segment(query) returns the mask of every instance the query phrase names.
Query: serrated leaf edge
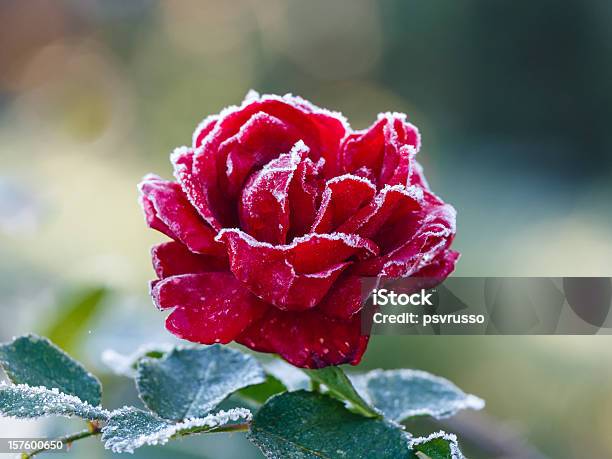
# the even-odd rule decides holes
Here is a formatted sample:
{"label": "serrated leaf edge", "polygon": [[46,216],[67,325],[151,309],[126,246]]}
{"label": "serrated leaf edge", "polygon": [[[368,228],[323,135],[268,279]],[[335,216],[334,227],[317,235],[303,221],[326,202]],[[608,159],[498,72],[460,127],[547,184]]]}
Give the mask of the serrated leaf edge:
{"label": "serrated leaf edge", "polygon": [[[234,408],[226,411],[222,409],[216,413],[209,414],[202,418],[190,418],[177,423],[173,423],[150,412],[145,412],[160,421],[168,424],[167,426],[150,434],[141,436],[136,440],[118,440],[114,438],[104,438],[109,434],[113,432],[114,428],[111,424],[106,424],[102,429],[102,438],[105,448],[117,453],[127,452],[131,453],[136,449],[145,445],[161,445],[165,444],[175,435],[183,431],[199,427],[206,427],[213,428],[222,426],[231,422],[242,420],[249,423],[252,419],[252,415],[251,411],[245,408]],[[114,415],[121,415],[131,411],[142,411],[132,407],[124,407],[112,412],[109,421],[109,423]]]}
{"label": "serrated leaf edge", "polygon": [[[111,414],[111,412],[99,406],[95,406],[86,401],[81,400],[79,397],[63,393],[56,388],[49,388],[42,386],[31,386],[24,384],[11,384],[4,382],[0,382],[0,390],[8,388],[24,393],[24,395],[42,395],[47,396],[51,395],[59,397],[60,401],[63,401],[67,404],[80,404],[86,409],[90,409],[94,412],[98,413],[100,416],[94,419],[107,420]],[[39,416],[22,416],[24,417],[0,415],[4,418],[13,419],[32,419],[49,416],[59,416],[68,418],[79,417],[83,417],[76,414],[72,415],[67,415],[56,413],[52,413]]]}
{"label": "serrated leaf edge", "polygon": [[[32,341],[42,341],[58,352],[63,356],[67,358],[76,366],[83,370],[83,371],[87,377],[92,379],[97,385],[99,398],[101,399],[102,395],[102,385],[99,378],[88,370],[82,363],[75,359],[45,336],[41,336],[34,333],[28,333],[28,334],[17,336],[13,336],[10,341],[0,343],[0,347],[7,347],[14,344],[19,339],[28,339]],[[6,366],[10,364],[7,361],[0,359],[0,364],[9,380],[15,384],[21,384],[13,379],[11,371],[7,370]],[[81,402],[85,403],[82,399]]]}
{"label": "serrated leaf edge", "polygon": [[[141,389],[139,382],[142,377],[142,370],[147,363],[162,363],[170,359],[174,355],[180,352],[190,350],[197,350],[204,351],[212,349],[218,349],[224,352],[236,353],[247,359],[252,359],[261,371],[261,380],[240,388],[247,387],[265,382],[265,377],[266,373],[262,365],[253,355],[234,349],[217,344],[207,346],[175,346],[168,352],[158,359],[151,358],[145,356],[137,361],[136,374],[134,380],[139,398],[148,409],[157,416],[163,418],[150,407],[146,396]],[[220,402],[207,411],[209,412],[215,409],[221,402]],[[241,389],[237,389],[234,393]],[[230,393],[226,398],[231,395]],[[169,421],[173,421],[171,418]]]}
{"label": "serrated leaf edge", "polygon": [[394,376],[398,375],[403,379],[414,377],[419,377],[441,385],[445,385],[451,388],[463,396],[463,400],[450,402],[451,409],[439,410],[433,410],[429,408],[425,408],[408,410],[403,411],[401,418],[395,421],[400,422],[410,417],[426,415],[430,416],[436,419],[442,419],[450,417],[454,415],[459,411],[466,409],[471,409],[477,411],[485,408],[485,401],[474,395],[465,392],[451,381],[447,379],[422,370],[410,369],[397,369],[389,370],[375,369],[359,376],[364,377],[364,384],[357,385],[355,386],[361,396],[372,406],[374,406],[368,389],[368,384],[370,380],[381,376],[390,375]]}
{"label": "serrated leaf edge", "polygon": [[413,449],[417,446],[426,443],[435,439],[441,439],[446,440],[449,444],[452,459],[466,459],[462,453],[459,448],[457,437],[455,434],[449,433],[441,430],[424,437],[411,437],[409,440],[409,445],[410,449]]}

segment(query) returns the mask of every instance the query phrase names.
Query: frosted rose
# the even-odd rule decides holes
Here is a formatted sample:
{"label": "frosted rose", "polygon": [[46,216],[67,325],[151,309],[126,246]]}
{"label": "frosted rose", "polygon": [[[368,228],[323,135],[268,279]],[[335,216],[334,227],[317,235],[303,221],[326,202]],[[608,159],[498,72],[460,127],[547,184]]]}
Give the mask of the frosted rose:
{"label": "frosted rose", "polygon": [[141,201],[148,225],[174,239],[153,248],[152,257],[158,279],[152,282],[152,296],[159,309],[173,309],[166,322],[167,329],[185,340],[208,344],[235,341],[257,351],[276,353],[298,367],[317,368],[345,363],[358,364],[366,348],[369,337],[360,334],[361,276],[423,276],[445,278],[453,269],[459,253],[448,250],[455,233],[455,210],[430,191],[415,157],[420,147],[419,131],[400,114],[382,113],[370,128],[354,132],[341,115],[317,107],[298,97],[249,94],[240,107],[231,107],[204,120],[195,130],[192,146],[179,148],[172,155],[176,182],[149,175],[140,183]]}

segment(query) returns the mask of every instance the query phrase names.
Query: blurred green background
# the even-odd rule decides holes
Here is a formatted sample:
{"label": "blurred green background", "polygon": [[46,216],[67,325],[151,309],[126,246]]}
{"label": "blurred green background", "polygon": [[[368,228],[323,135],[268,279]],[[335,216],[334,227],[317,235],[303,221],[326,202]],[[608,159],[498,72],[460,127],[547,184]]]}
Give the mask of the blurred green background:
{"label": "blurred green background", "polygon": [[[322,106],[344,112],[354,128],[366,128],[381,110],[406,112],[424,136],[420,158],[433,189],[458,209],[458,233],[455,246],[463,255],[455,274],[469,276],[612,276],[612,44],[612,4],[609,0],[521,1],[314,0],[157,1],[151,0],[2,0],[0,10],[0,340],[29,330],[48,334],[104,378],[106,403],[112,407],[134,402],[135,392],[127,380],[111,376],[98,355],[108,347],[127,352],[144,343],[173,340],[163,329],[163,315],[154,310],[147,295],[147,280],[153,276],[148,247],[164,238],[145,228],[134,185],[149,171],[171,178],[168,154],[176,146],[190,144],[192,130],[204,116],[241,101],[250,88],[265,92],[298,94]],[[608,337],[404,337],[373,337],[362,368],[418,367],[439,374],[487,400],[486,413],[462,415],[445,427],[459,433],[471,458],[612,458],[612,339]],[[135,456],[145,458],[261,458],[240,434],[183,440],[164,448],[145,448]],[[65,423],[0,421],[3,436],[49,435],[66,429]],[[108,456],[94,439],[75,446],[72,458]],[[413,425],[415,430],[439,426]]]}

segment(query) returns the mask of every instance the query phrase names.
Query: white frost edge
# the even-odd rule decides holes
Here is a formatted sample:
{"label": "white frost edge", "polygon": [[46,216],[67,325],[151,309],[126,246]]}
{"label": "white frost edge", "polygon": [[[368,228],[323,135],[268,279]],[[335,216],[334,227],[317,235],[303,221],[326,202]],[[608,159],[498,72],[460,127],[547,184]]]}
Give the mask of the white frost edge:
{"label": "white frost edge", "polygon": [[235,233],[252,247],[258,247],[275,249],[280,250],[289,250],[294,248],[299,244],[314,238],[336,241],[340,241],[344,242],[350,247],[368,249],[368,245],[360,245],[360,241],[365,241],[366,239],[356,235],[338,232],[318,234],[319,233],[312,233],[302,236],[294,238],[291,244],[275,245],[257,240],[239,228],[222,228],[214,239],[218,242],[221,242],[222,236],[226,233]]}
{"label": "white frost edge", "polygon": [[[336,118],[343,126],[348,135],[353,131],[346,117],[340,111],[334,111],[319,107],[302,97],[287,93],[281,96],[273,94],[260,94],[256,91],[252,89],[247,92],[245,97],[240,105],[230,105],[222,109],[218,114],[205,117],[197,126],[192,136],[192,144],[195,148],[195,141],[197,135],[205,124],[214,119],[222,119],[233,113],[243,110],[254,102],[277,101],[287,103],[299,109],[307,108],[318,114],[322,114]],[[219,129],[216,125],[210,132],[207,137],[212,135]],[[206,144],[203,140],[202,145]]]}
{"label": "white frost edge", "polygon": [[399,376],[402,380],[407,381],[417,378],[424,379],[444,387],[453,391],[463,398],[448,404],[451,408],[446,410],[435,410],[428,408],[415,409],[402,411],[401,418],[396,421],[400,422],[406,418],[415,416],[428,415],[437,419],[441,419],[449,417],[464,409],[471,409],[477,411],[485,408],[485,401],[477,396],[466,393],[453,383],[447,379],[422,370],[406,369],[386,370],[376,369],[362,375],[358,375],[357,382],[353,384],[362,397],[372,404],[372,400],[368,388],[368,384],[370,380],[382,377],[390,377]]}
{"label": "white frost edge", "polygon": [[[22,417],[2,414],[2,417],[13,419],[32,419],[46,416],[79,417],[84,417],[78,414],[78,410],[86,411],[90,410],[100,415],[101,418],[108,418],[111,414],[111,412],[99,406],[92,405],[76,396],[63,393],[59,389],[55,388],[50,389],[43,386],[30,386],[26,384],[12,384],[4,382],[0,382],[0,390],[7,389],[13,390],[22,394],[23,396],[31,398],[39,397],[53,398],[53,403],[58,404],[64,404],[63,409],[70,409],[74,411],[74,414],[68,414],[52,412],[38,416],[28,416],[23,407],[16,411],[23,412],[26,416]],[[50,406],[49,404],[44,404],[49,400],[43,400],[43,405]]]}
{"label": "white frost edge", "polygon": [[[169,424],[157,431],[147,435],[143,435],[135,439],[130,439],[120,440],[113,438],[106,440],[104,446],[117,454],[124,452],[133,453],[135,449],[145,445],[162,445],[167,443],[172,436],[182,431],[198,427],[208,427],[212,428],[220,426],[243,419],[247,422],[251,422],[252,416],[251,411],[245,408],[234,408],[227,411],[222,410],[216,413],[208,415],[202,418],[190,418],[175,424]],[[116,415],[134,410],[134,408],[124,407],[112,413]],[[108,432],[112,432],[116,429],[108,424],[102,429],[104,434]],[[166,421],[160,418],[160,421]]]}
{"label": "white frost edge", "polygon": [[412,450],[414,447],[432,440],[435,439],[441,438],[449,442],[451,453],[452,459],[465,459],[459,448],[458,444],[457,435],[440,430],[429,435],[425,437],[413,437],[409,439],[409,446]]}

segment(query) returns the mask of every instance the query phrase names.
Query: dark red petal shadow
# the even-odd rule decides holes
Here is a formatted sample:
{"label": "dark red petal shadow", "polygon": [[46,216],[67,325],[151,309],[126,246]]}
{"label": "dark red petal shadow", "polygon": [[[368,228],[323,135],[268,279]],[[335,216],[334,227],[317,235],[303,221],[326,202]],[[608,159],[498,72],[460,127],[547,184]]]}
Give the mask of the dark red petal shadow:
{"label": "dark red petal shadow", "polygon": [[276,353],[295,366],[306,368],[317,368],[348,363],[354,365],[359,363],[367,345],[368,336],[361,336],[360,314],[355,314],[351,320],[344,321],[325,316],[318,308],[302,312],[285,312],[271,308],[264,316],[241,334],[236,341],[254,350],[263,352]]}

